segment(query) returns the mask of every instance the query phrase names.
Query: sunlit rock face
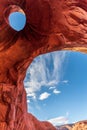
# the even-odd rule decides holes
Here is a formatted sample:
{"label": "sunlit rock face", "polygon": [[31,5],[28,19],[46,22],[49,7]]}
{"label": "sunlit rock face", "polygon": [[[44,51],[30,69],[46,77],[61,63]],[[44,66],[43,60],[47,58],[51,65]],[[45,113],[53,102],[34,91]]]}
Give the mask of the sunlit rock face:
{"label": "sunlit rock face", "polygon": [[72,124],[70,124],[59,126],[58,125],[57,130],[86,130],[87,128],[87,121],[82,121]]}
{"label": "sunlit rock face", "polygon": [[[87,52],[87,0],[64,0],[60,1],[56,0],[0,0],[0,130],[53,130],[57,129],[55,128],[50,124],[44,122],[40,122],[35,118],[31,115],[27,113],[26,93],[24,89],[23,82],[26,72],[27,68],[34,58],[40,54],[57,50],[74,50],[83,52]],[[12,28],[9,24],[8,17],[9,19],[10,14],[16,11],[17,12],[21,12],[22,10],[26,16],[26,23],[25,27],[21,30],[17,31]]]}
{"label": "sunlit rock face", "polygon": [[87,128],[87,121],[83,121],[79,122],[78,121],[75,125],[74,123],[72,130],[86,130]]}

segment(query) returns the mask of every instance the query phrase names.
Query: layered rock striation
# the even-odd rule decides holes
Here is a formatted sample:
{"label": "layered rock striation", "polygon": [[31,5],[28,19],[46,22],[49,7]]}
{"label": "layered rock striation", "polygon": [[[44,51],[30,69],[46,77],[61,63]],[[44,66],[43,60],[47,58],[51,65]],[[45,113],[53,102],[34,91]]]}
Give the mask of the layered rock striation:
{"label": "layered rock striation", "polygon": [[[57,129],[50,124],[46,122],[40,122],[35,118],[31,115],[27,113],[26,93],[24,88],[23,81],[26,74],[26,71],[29,65],[35,57],[41,54],[53,51],[60,50],[68,50],[79,51],[87,53],[87,0],[60,0],[62,1],[56,0],[0,0],[0,130],[53,130]],[[8,19],[9,15],[13,12],[24,12],[26,16],[26,25],[24,29],[18,32],[12,29],[10,26]]]}

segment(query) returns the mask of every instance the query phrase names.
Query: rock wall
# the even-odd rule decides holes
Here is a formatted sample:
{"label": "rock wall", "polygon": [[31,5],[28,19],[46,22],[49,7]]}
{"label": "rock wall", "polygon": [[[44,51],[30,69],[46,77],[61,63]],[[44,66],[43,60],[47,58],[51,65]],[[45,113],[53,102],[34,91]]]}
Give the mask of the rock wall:
{"label": "rock wall", "polygon": [[[26,71],[29,65],[35,57],[41,54],[53,51],[60,50],[68,50],[79,51],[87,53],[87,0],[60,0],[62,1],[56,0],[0,0],[0,130],[51,130],[55,130],[55,128],[50,124],[46,122],[40,122],[30,114],[27,114],[27,110],[26,95],[23,84],[24,76],[25,78]],[[8,20],[9,14],[13,13],[11,12],[19,11],[19,8],[23,10],[26,16],[27,20],[26,26],[25,27],[22,31],[18,32],[12,29],[9,24]],[[15,10],[13,7],[15,4]]]}

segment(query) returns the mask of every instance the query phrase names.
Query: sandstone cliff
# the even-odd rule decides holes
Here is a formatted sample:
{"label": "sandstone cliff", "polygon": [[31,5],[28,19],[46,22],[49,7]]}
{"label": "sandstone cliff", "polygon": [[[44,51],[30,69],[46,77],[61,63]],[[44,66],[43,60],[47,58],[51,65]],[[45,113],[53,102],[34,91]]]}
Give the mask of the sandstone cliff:
{"label": "sandstone cliff", "polygon": [[[72,50],[76,51],[87,52],[87,0],[60,0],[62,1],[56,0],[0,0],[0,130],[47,130],[51,129],[54,130],[56,129],[51,125],[47,123],[42,123],[30,115],[27,114],[27,110],[26,95],[23,84],[24,76],[25,78],[26,71],[30,63],[32,62],[33,58],[41,54],[57,50]],[[13,12],[20,12],[20,11],[25,13],[27,20],[26,25],[24,29],[18,32],[14,30],[10,27],[8,19],[9,15]]]}

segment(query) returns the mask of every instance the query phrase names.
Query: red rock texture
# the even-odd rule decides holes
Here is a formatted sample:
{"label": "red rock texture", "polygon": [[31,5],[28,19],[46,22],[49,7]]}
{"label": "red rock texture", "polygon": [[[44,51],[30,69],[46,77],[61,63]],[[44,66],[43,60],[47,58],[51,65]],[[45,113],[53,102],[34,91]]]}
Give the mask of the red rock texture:
{"label": "red rock texture", "polygon": [[[26,95],[23,84],[23,82],[26,72],[27,68],[34,58],[40,54],[58,50],[71,50],[85,52],[87,53],[87,0],[60,0],[62,1],[56,0],[0,0],[0,130],[51,130],[55,130],[55,128],[51,125],[46,123],[42,123],[40,122],[32,116],[27,114],[27,110]],[[9,25],[8,21],[8,17],[10,13],[15,11],[20,11],[21,8],[25,13],[27,20],[27,22],[25,27],[22,31],[18,32],[14,31]],[[13,9],[13,5],[16,5],[17,8]]]}

